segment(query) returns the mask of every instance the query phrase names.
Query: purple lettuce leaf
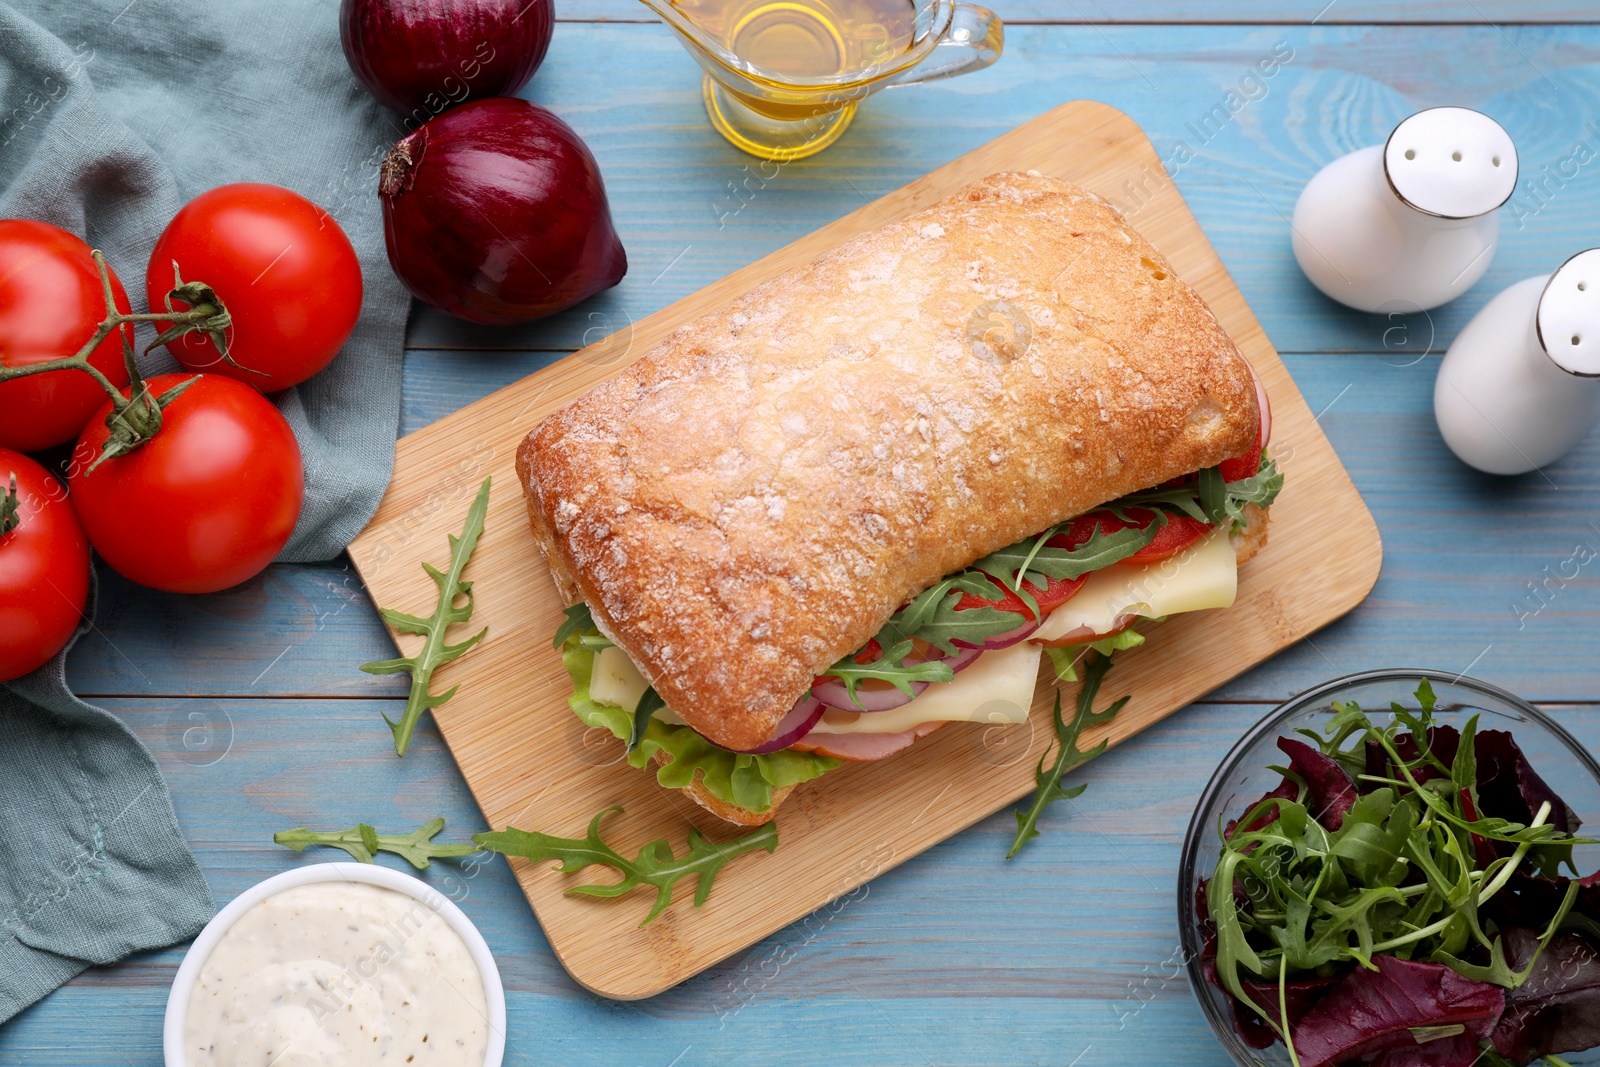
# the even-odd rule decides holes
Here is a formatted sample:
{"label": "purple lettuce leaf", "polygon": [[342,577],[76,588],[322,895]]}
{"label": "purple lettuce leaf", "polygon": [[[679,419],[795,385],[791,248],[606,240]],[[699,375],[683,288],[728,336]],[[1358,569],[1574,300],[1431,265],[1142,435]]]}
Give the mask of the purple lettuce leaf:
{"label": "purple lettuce leaf", "polygon": [[[1541,1056],[1581,1051],[1600,1046],[1600,953],[1592,942],[1577,932],[1559,932],[1539,957],[1524,985],[1508,992],[1505,1013],[1490,1037],[1498,1053],[1515,1062],[1526,1063]],[[1508,963],[1518,971],[1526,968],[1536,948],[1538,932],[1527,928],[1514,928],[1502,933]]]}
{"label": "purple lettuce leaf", "polygon": [[1566,834],[1574,833],[1582,822],[1562,799],[1534,770],[1508,731],[1485,730],[1477,734],[1475,747],[1478,769],[1478,793],[1481,810],[1486,817],[1498,817],[1524,824],[1531,823],[1542,804],[1548,801],[1552,807],[1547,821]]}
{"label": "purple lettuce leaf", "polygon": [[1291,758],[1291,767],[1302,779],[1308,787],[1307,808],[1317,820],[1329,831],[1337,831],[1342,824],[1345,815],[1355,803],[1357,796],[1352,778],[1340,763],[1304,742],[1281,736],[1277,742],[1278,748]]}
{"label": "purple lettuce leaf", "polygon": [[[1299,795],[1299,785],[1285,776],[1279,785],[1245,810],[1246,814],[1260,804],[1273,799],[1296,800]],[[1276,807],[1271,807],[1242,827],[1242,832],[1249,833],[1259,831],[1279,818],[1279,813]],[[1240,826],[1240,820],[1236,819],[1228,823],[1224,831],[1224,839],[1231,839]]]}
{"label": "purple lettuce leaf", "polygon": [[[1505,1004],[1505,991],[1496,986],[1467,979],[1444,965],[1379,956],[1373,960],[1377,970],[1357,969],[1317,1002],[1292,1032],[1301,1067],[1327,1067],[1394,1050],[1407,1050],[1414,1056],[1421,1054],[1411,1029],[1415,1028],[1460,1025],[1474,1045],[1487,1037],[1501,1017]],[[1429,1062],[1404,1057],[1390,1063]]]}
{"label": "purple lettuce leaf", "polygon": [[[1429,750],[1446,768],[1452,765],[1459,747],[1460,733],[1455,727],[1443,725],[1430,728],[1428,734]],[[1377,742],[1369,741],[1365,743],[1366,773],[1376,777],[1403,779],[1397,768],[1392,765],[1385,750]],[[1393,743],[1396,752],[1403,761],[1409,764],[1419,759],[1421,752],[1414,736],[1409,733],[1401,733],[1394,738]],[[1412,776],[1421,783],[1449,776],[1428,763],[1412,769]],[[1363,792],[1370,792],[1383,786],[1368,782],[1364,783]]]}
{"label": "purple lettuce leaf", "polygon": [[[1285,983],[1284,998],[1291,1027],[1296,1026],[1318,1000],[1343,980],[1343,974],[1330,977],[1299,979]],[[1263,1017],[1243,1003],[1230,995],[1229,999],[1234,1011],[1236,1029],[1247,1044],[1254,1049],[1266,1049],[1279,1040],[1278,1035]],[[1272,1022],[1278,1022],[1278,987],[1274,984],[1242,982],[1242,987],[1251,1000],[1263,1008]],[[1215,965],[1207,960],[1205,971],[1208,981],[1223,990]]]}
{"label": "purple lettuce leaf", "polygon": [[1470,1034],[1463,1033],[1452,1037],[1438,1039],[1418,1045],[1414,1044],[1379,1053],[1366,1063],[1371,1067],[1472,1067],[1483,1057],[1478,1043]]}

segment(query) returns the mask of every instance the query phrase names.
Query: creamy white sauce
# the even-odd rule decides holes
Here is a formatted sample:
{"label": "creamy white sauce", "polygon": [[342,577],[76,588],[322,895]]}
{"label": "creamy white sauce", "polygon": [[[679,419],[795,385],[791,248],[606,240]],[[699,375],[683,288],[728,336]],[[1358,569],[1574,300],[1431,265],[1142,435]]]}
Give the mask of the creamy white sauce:
{"label": "creamy white sauce", "polygon": [[267,897],[241,915],[219,940],[204,963],[189,1000],[185,1031],[188,1067],[366,1067],[370,1065],[482,1067],[489,1037],[488,1008],[481,975],[464,942],[440,915],[416,898],[371,884],[336,881],[305,884]]}

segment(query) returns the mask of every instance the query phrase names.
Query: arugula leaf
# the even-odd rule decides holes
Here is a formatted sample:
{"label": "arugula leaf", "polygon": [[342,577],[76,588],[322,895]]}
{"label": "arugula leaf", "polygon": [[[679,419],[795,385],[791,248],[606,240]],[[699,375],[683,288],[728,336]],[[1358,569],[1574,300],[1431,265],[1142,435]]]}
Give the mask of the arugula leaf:
{"label": "arugula leaf", "polygon": [[631,730],[627,743],[626,751],[631,756],[640,746],[655,712],[665,707],[665,703],[657,693],[653,686],[648,686],[641,695],[632,715]]}
{"label": "arugula leaf", "polygon": [[1099,755],[1108,747],[1105,739],[1087,752],[1078,750],[1077,743],[1084,729],[1110,722],[1130,700],[1127,696],[1118,699],[1102,712],[1093,712],[1093,702],[1112,661],[1110,657],[1097,657],[1085,667],[1085,675],[1078,699],[1077,711],[1070,724],[1063,721],[1059,690],[1056,695],[1053,718],[1058,744],[1054,764],[1046,771],[1047,752],[1041,759],[1036,770],[1037,792],[1028,810],[1015,810],[1018,828],[1007,858],[1013,858],[1028,841],[1038,836],[1037,823],[1045,808],[1055,800],[1072,798],[1081,794],[1086,786],[1063,788],[1060,783],[1066,771]]}
{"label": "arugula leaf", "polygon": [[[363,664],[359,669],[370,674],[386,674],[407,671],[413,676],[408,702],[399,722],[383,716],[393,735],[397,755],[404,756],[423,712],[444,705],[459,690],[459,684],[440,695],[429,694],[429,686],[433,672],[441,665],[453,661],[479,643],[487,632],[487,627],[465,641],[452,645],[445,640],[451,625],[470,620],[473,610],[473,583],[461,577],[482,532],[488,504],[491,479],[486,477],[469,511],[461,537],[447,535],[452,555],[447,573],[424,561],[422,567],[439,588],[439,597],[432,616],[425,618],[386,608],[378,609],[382,618],[401,633],[426,635],[426,641],[417,655]],[[467,601],[456,607],[456,599],[464,595]]]}
{"label": "arugula leaf", "polygon": [[585,838],[565,838],[513,828],[474,835],[473,840],[480,846],[510,856],[522,857],[534,862],[557,861],[559,872],[575,872],[592,865],[610,866],[623,875],[616,883],[581,885],[568,890],[568,894],[608,898],[621,897],[642,884],[657,889],[656,902],[639,926],[647,925],[670,904],[674,888],[681,879],[692,876],[697,879],[694,906],[703,906],[711,891],[715,876],[728,861],[759,848],[773,854],[778,846],[777,827],[773,821],[722,845],[707,840],[692,826],[688,832],[688,852],[678,858],[664,838],[645,844],[632,861],[626,858],[602,840],[599,830],[602,820],[610,813],[624,811],[620,805],[601,810],[590,822]]}
{"label": "arugula leaf", "polygon": [[975,644],[1020,625],[1019,616],[990,607],[958,612],[954,609],[964,594],[970,593],[983,599],[1002,599],[1006,591],[982,573],[968,571],[947,578],[915,597],[909,605],[894,614],[881,630],[877,639],[882,648],[917,636],[937,645],[948,655],[956,654],[952,638],[960,638]]}
{"label": "arugula leaf", "polygon": [[571,636],[596,629],[590,607],[582,600],[563,609],[565,619],[557,629],[552,646],[555,649],[559,650]]}
{"label": "arugula leaf", "polygon": [[[1087,541],[1073,549],[1047,546],[1047,542],[1060,533],[1064,524],[1051,527],[1036,537],[1004,548],[977,561],[969,569],[983,572],[1005,587],[1018,592],[1024,576],[1041,575],[1049,579],[1072,580],[1122,560],[1150,544],[1166,521],[1166,516],[1157,511],[1157,517],[1147,528],[1128,527],[1106,533],[1098,527]],[[1042,588],[1043,582],[1033,582],[1035,586]]]}
{"label": "arugula leaf", "polygon": [[319,832],[300,827],[276,833],[273,838],[274,842],[300,852],[311,846],[327,846],[342,849],[360,863],[373,863],[376,852],[383,851],[399,855],[418,869],[429,868],[431,859],[467,856],[482,851],[478,845],[467,843],[452,844],[434,843],[433,838],[444,828],[446,820],[439,816],[406,835],[380,835],[372,826],[362,823],[351,829],[339,831]]}
{"label": "arugula leaf", "polygon": [[920,681],[932,683],[951,681],[954,677],[953,669],[945,662],[932,660],[924,661],[907,666],[903,661],[911,655],[912,642],[908,640],[899,643],[886,651],[876,660],[862,664],[847,656],[821,674],[841,679],[851,700],[856,700],[856,688],[862,680],[871,679],[887,681],[908,695],[914,695],[913,683]]}
{"label": "arugula leaf", "polygon": [[1127,520],[1129,510],[1135,508],[1167,508],[1214,525],[1231,518],[1236,530],[1243,526],[1243,509],[1246,504],[1255,504],[1261,507],[1269,507],[1282,489],[1284,478],[1271,457],[1264,453],[1256,474],[1224,484],[1218,467],[1201,472],[1196,484],[1139,491],[1102,507]]}

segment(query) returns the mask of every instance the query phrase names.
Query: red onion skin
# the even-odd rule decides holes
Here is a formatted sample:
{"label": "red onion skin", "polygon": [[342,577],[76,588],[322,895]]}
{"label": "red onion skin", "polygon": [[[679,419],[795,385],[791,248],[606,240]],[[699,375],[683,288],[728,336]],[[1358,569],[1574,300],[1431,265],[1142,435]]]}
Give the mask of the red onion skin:
{"label": "red onion skin", "polygon": [[553,32],[555,0],[342,0],[340,12],[341,43],[353,73],[382,104],[410,115],[408,130],[450,107],[474,99],[514,94],[528,83],[545,56]]}
{"label": "red onion skin", "polygon": [[787,748],[806,736],[823,716],[825,707],[815,696],[803,696],[779,724],[772,739],[762,745],[750,750],[730,750],[748,754],[766,754]]}
{"label": "red onion skin", "polygon": [[403,283],[423,302],[469,321],[495,325],[523,322],[556,313],[618,283],[627,271],[626,255],[613,227],[602,179],[594,158],[577,134],[553,113],[517,98],[493,98],[465,104],[433,119],[397,143],[383,163],[380,187],[389,260]]}

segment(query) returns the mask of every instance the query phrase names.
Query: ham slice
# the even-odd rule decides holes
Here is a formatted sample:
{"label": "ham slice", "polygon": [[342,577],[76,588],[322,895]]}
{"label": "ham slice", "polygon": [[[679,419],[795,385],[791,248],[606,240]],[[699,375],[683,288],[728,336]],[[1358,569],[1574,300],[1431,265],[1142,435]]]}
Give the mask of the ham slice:
{"label": "ham slice", "polygon": [[933,732],[947,724],[942,721],[924,722],[908,731],[891,734],[836,734],[813,731],[793,744],[791,748],[850,761],[864,762],[885,759],[909,747],[916,740]]}

